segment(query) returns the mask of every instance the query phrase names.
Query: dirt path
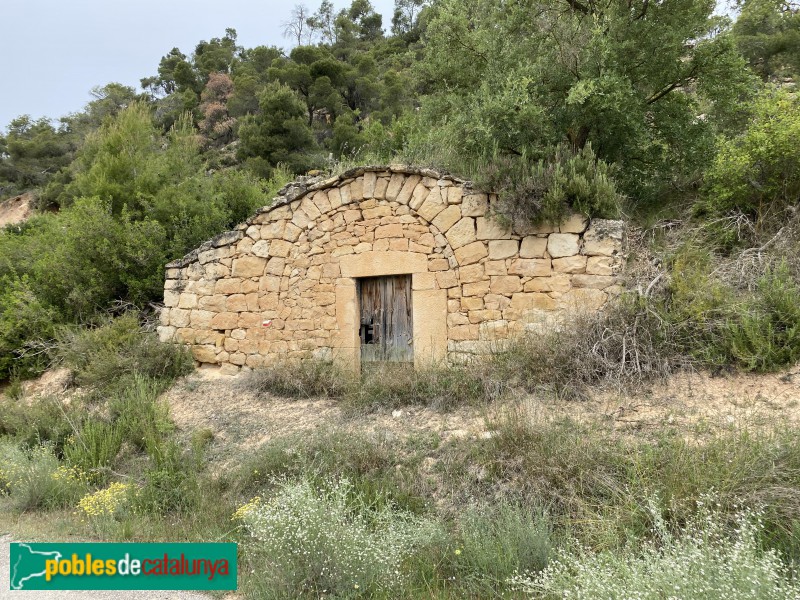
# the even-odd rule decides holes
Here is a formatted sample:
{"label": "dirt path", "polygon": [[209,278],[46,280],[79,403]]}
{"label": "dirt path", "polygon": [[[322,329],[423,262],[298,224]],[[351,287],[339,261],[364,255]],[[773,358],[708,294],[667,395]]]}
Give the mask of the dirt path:
{"label": "dirt path", "polygon": [[294,433],[312,432],[319,428],[331,428],[364,434],[404,438],[421,434],[438,435],[443,442],[450,438],[477,438],[490,435],[493,422],[507,414],[512,418],[549,419],[570,418],[608,428],[622,435],[646,435],[648,431],[670,426],[696,436],[722,429],[748,429],[800,425],[800,367],[772,375],[730,375],[715,377],[701,373],[681,373],[645,392],[627,396],[606,392],[594,394],[586,401],[563,401],[532,396],[488,408],[466,408],[443,414],[428,408],[413,407],[349,418],[332,399],[296,400],[258,396],[246,387],[246,375],[220,377],[201,371],[179,381],[164,397],[179,428],[187,432],[203,429],[211,431],[215,437],[210,449],[216,460],[235,460],[245,453],[274,438]]}

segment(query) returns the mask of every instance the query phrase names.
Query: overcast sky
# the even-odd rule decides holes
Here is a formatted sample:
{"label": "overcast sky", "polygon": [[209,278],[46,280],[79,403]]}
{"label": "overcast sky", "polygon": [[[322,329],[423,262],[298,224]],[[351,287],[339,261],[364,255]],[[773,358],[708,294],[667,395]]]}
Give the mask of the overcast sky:
{"label": "overcast sky", "polygon": [[[178,47],[188,56],[199,41],[223,36],[227,27],[236,28],[239,44],[248,47],[267,45],[289,46],[290,42],[281,36],[281,23],[287,20],[296,1],[253,0],[0,0],[0,21],[3,25],[0,68],[3,84],[0,88],[0,129],[4,129],[13,118],[22,114],[55,118],[80,110],[90,100],[89,91],[95,86],[115,82],[137,87],[142,77],[156,74],[159,61],[171,48]],[[390,28],[394,0],[371,0],[376,10],[383,15],[384,30]],[[319,5],[319,0],[304,0],[304,4],[314,11]],[[333,0],[337,10],[349,5],[349,0]]]}

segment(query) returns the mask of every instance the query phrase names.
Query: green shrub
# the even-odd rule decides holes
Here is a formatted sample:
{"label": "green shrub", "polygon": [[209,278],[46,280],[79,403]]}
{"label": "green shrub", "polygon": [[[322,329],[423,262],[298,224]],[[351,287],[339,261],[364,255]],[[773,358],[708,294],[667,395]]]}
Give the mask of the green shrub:
{"label": "green shrub", "polygon": [[164,387],[164,382],[135,373],[131,376],[125,377],[110,396],[108,403],[111,419],[119,429],[124,440],[140,451],[145,451],[148,445],[164,440],[173,429],[169,416],[169,408],[165,402],[159,400],[159,395]]}
{"label": "green shrub", "polygon": [[800,150],[796,141],[800,138],[800,100],[787,92],[768,90],[759,97],[752,109],[753,114],[747,130],[738,137],[719,140],[716,159],[708,172],[704,199],[698,207],[698,213],[709,212],[716,215],[727,215],[733,213],[743,213],[757,223],[765,219],[782,224],[787,207],[796,205],[800,196]]}
{"label": "green shrub", "polygon": [[537,572],[547,565],[552,549],[552,529],[548,518],[541,510],[526,506],[501,502],[495,505],[469,508],[457,518],[458,533],[452,543],[456,544],[456,548],[448,552],[447,558],[459,586],[469,590],[471,597],[498,597],[508,588],[507,580],[520,572]]}
{"label": "green shrub", "polygon": [[251,584],[260,597],[286,598],[331,596],[368,597],[394,595],[409,577],[405,563],[415,551],[440,533],[437,525],[386,505],[376,509],[365,505],[348,480],[330,481],[322,488],[307,478],[296,481],[286,481],[268,502],[255,504],[241,514],[246,529],[254,539],[255,552],[250,558],[251,566],[260,573]]}
{"label": "green shrub", "polygon": [[54,357],[74,370],[76,382],[81,385],[101,389],[114,387],[127,375],[135,373],[159,381],[166,388],[175,378],[192,371],[194,362],[189,352],[182,346],[160,342],[155,334],[140,327],[137,313],[129,312],[119,317],[103,321],[100,326],[93,328],[71,328],[61,331]]}
{"label": "green shrub", "polygon": [[114,466],[123,442],[123,430],[115,424],[89,417],[71,439],[68,440],[64,447],[64,455],[69,463],[91,474],[94,481],[105,482],[109,475],[109,470]]}
{"label": "green shrub", "polygon": [[201,498],[201,483],[199,474],[202,469],[201,456],[196,453],[197,448],[185,451],[173,437],[164,441],[149,437],[146,448],[151,463],[144,473],[144,483],[135,496],[135,504],[141,511],[154,514],[179,513],[188,511],[196,507]]}
{"label": "green shrub", "polygon": [[80,409],[74,403],[66,404],[60,398],[48,397],[29,399],[14,399],[7,397],[0,399],[0,436],[10,436],[24,446],[31,447],[48,441],[57,455],[62,455],[64,446],[67,440],[73,433],[73,424],[80,421],[82,417]]}
{"label": "green shrub", "polygon": [[244,385],[259,394],[271,394],[282,397],[295,398],[329,397],[338,398],[346,394],[352,383],[352,377],[338,367],[335,363],[313,359],[308,359],[297,361],[277,362],[265,367],[252,371],[244,381]]}
{"label": "green shrub", "polygon": [[13,508],[21,512],[41,508],[63,508],[71,506],[88,491],[88,478],[81,469],[67,467],[61,464],[55,454],[51,445],[44,444],[26,448],[11,440],[0,440],[0,495],[5,494],[9,496]]}
{"label": "green shrub", "polygon": [[571,213],[579,213],[590,217],[615,218],[619,215],[622,198],[612,178],[610,166],[595,155],[589,143],[582,150],[575,152],[563,145],[555,148],[547,159],[535,161],[526,156],[494,155],[475,175],[482,188],[500,193],[500,201],[497,211],[505,217],[538,223],[547,222],[558,224]]}
{"label": "green shrub", "polygon": [[659,544],[645,544],[641,550],[634,548],[596,553],[581,546],[571,550],[562,550],[541,574],[517,576],[512,581],[518,589],[536,597],[613,598],[635,598],[645,600],[659,600],[665,598],[724,600],[747,598],[770,600],[800,598],[800,585],[789,578],[784,565],[774,551],[762,551],[759,542],[761,525],[758,514],[746,512],[738,515],[736,528],[731,532],[726,523],[706,508],[701,507],[697,514],[677,535],[673,535],[656,519],[655,536]]}

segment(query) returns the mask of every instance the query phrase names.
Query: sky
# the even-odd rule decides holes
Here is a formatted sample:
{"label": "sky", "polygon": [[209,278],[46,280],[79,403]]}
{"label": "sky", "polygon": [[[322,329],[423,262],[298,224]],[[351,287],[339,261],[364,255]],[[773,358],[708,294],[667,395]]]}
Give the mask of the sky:
{"label": "sky", "polygon": [[[224,36],[227,27],[237,30],[239,44],[248,47],[271,45],[287,48],[292,43],[281,35],[282,25],[289,17],[293,6],[298,3],[306,4],[313,12],[319,6],[319,0],[281,2],[274,0],[11,0],[0,0],[0,21],[2,25],[0,63],[3,84],[0,88],[0,129],[4,129],[12,119],[20,115],[55,118],[81,110],[91,99],[90,90],[114,81],[138,88],[140,78],[156,74],[160,58],[175,46],[189,56],[199,41]],[[390,28],[394,0],[371,0],[375,9],[383,15],[384,30]],[[334,0],[337,11],[349,4],[349,0]]]}

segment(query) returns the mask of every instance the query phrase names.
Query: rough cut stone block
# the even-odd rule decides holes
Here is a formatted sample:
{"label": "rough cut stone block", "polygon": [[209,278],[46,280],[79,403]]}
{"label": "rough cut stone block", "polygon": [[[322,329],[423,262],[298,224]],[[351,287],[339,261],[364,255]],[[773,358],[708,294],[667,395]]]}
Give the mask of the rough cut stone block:
{"label": "rough cut stone block", "polygon": [[564,220],[559,227],[561,233],[583,233],[586,229],[588,225],[588,220],[585,216],[578,214],[573,214]]}
{"label": "rough cut stone block", "polygon": [[469,217],[465,217],[460,220],[448,230],[445,236],[451,247],[455,250],[476,241],[475,219]]}
{"label": "rough cut stone block", "polygon": [[412,274],[412,290],[425,290],[436,289],[437,285],[436,274],[427,272],[425,273],[416,273]]}
{"label": "rough cut stone block", "polygon": [[584,235],[584,246],[583,253],[590,256],[600,255],[601,256],[616,256],[622,253],[624,242],[624,225],[623,221],[613,220],[595,219]]}
{"label": "rough cut stone block", "polygon": [[[269,251],[269,255],[278,257],[285,258],[290,254],[293,248],[293,244],[285,240],[274,240],[270,242]],[[262,275],[259,272],[258,275]]]}
{"label": "rough cut stone block", "polygon": [[463,194],[463,188],[460,186],[452,186],[447,189],[447,200],[449,204],[459,204],[462,202]]}
{"label": "rough cut stone block", "polygon": [[440,258],[429,260],[428,267],[429,271],[445,271],[449,269],[449,263],[446,259]]}
{"label": "rough cut stone block", "polygon": [[242,312],[248,310],[246,299],[246,296],[243,294],[235,294],[228,297],[225,304],[226,310],[230,312]]}
{"label": "rough cut stone block", "polygon": [[197,307],[198,298],[196,294],[186,293],[181,293],[179,299],[178,304],[178,308],[185,309],[191,309]]}
{"label": "rough cut stone block", "polygon": [[509,239],[511,236],[511,228],[510,224],[504,223],[494,217],[479,217],[476,219],[477,225],[477,239],[482,240],[488,240]]}
{"label": "rough cut stone block", "polygon": [[569,233],[565,234],[557,233],[553,233],[548,238],[547,250],[552,258],[557,258],[571,256],[578,254],[580,247],[580,239],[578,235]]}
{"label": "rough cut stone block", "polygon": [[[444,209],[433,219],[432,224],[442,232],[446,232],[462,218],[460,207],[456,205],[451,205]],[[449,188],[453,190],[457,188]]]}
{"label": "rough cut stone block", "polygon": [[183,327],[188,327],[190,324],[190,317],[191,311],[187,309],[182,309],[174,308],[170,310],[170,325],[180,328]]}
{"label": "rough cut stone block", "polygon": [[471,283],[484,280],[486,277],[483,264],[478,263],[476,264],[472,264],[461,267],[459,271],[459,278],[462,283]]}
{"label": "rough cut stone block", "polygon": [[519,275],[529,277],[537,277],[546,276],[551,274],[551,261],[548,259],[518,259],[512,261],[508,269],[509,275]]}
{"label": "rough cut stone block", "polygon": [[509,294],[522,291],[522,286],[520,278],[517,276],[491,276],[491,282],[490,289],[493,294]]}
{"label": "rough cut stone block", "polygon": [[392,238],[403,237],[403,229],[402,224],[396,223],[394,224],[386,225],[377,227],[375,231],[375,239]]}
{"label": "rough cut stone block", "polygon": [[312,198],[312,201],[321,214],[325,214],[331,211],[332,207],[330,201],[329,201],[327,192],[325,190],[321,190],[316,192]]}
{"label": "rough cut stone block", "polygon": [[461,247],[455,250],[455,257],[459,265],[468,265],[477,262],[488,255],[488,251],[485,244],[479,240]]}
{"label": "rough cut stone block", "polygon": [[614,275],[616,264],[615,258],[604,256],[592,256],[588,258],[586,268],[586,273],[592,275]]}
{"label": "rough cut stone block", "polygon": [[464,195],[462,199],[462,216],[479,217],[484,217],[488,209],[488,194],[479,193],[475,194]]}
{"label": "rough cut stone block", "polygon": [[489,260],[484,263],[485,271],[486,275],[506,275],[508,274],[505,260]]}
{"label": "rough cut stone block", "polygon": [[342,206],[342,201],[341,194],[339,188],[332,188],[327,191],[328,200],[331,206],[331,210],[335,210]]}
{"label": "rough cut stone block", "polygon": [[554,271],[561,273],[573,274],[585,272],[587,261],[585,256],[571,256],[569,257],[554,259],[552,262]]}
{"label": "rough cut stone block", "polygon": [[577,274],[572,277],[572,286],[576,288],[586,288],[603,289],[615,284],[615,278],[612,276],[607,276],[583,274]]}
{"label": "rough cut stone block", "polygon": [[538,310],[555,310],[558,304],[548,295],[544,293],[517,293],[512,296],[510,308],[517,311]]}
{"label": "rough cut stone block", "polygon": [[175,291],[169,290],[164,290],[164,305],[168,307],[177,307],[180,297],[180,293]]}
{"label": "rough cut stone block", "polygon": [[257,257],[268,258],[269,256],[270,241],[266,240],[260,240],[253,245],[251,249],[251,253]]}
{"label": "rough cut stone block", "polygon": [[424,183],[419,183],[415,188],[413,193],[408,203],[409,207],[414,210],[418,210],[419,208],[427,198],[430,193],[430,189],[423,184]]}
{"label": "rough cut stone block", "polygon": [[358,202],[364,199],[363,190],[363,177],[359,177],[354,180],[349,184],[350,196],[351,200]]}
{"label": "rough cut stone block", "polygon": [[523,239],[520,246],[520,258],[544,258],[547,247],[548,238],[543,238],[532,236],[528,236]]}
{"label": "rough cut stone block", "polygon": [[535,277],[526,282],[524,288],[524,292],[566,292],[571,288],[570,277],[566,274],[554,274],[554,275],[543,277]]}
{"label": "rough cut stone block", "polygon": [[395,201],[400,193],[406,177],[401,173],[393,173],[389,181],[385,194],[386,200]]}
{"label": "rough cut stone block", "polygon": [[602,308],[606,303],[608,296],[604,291],[590,288],[577,288],[563,294],[559,300],[560,307],[567,310],[578,311],[596,311]]}
{"label": "rough cut stone block", "polygon": [[417,185],[421,181],[421,177],[418,175],[412,175],[406,178],[396,200],[400,204],[408,204]]}
{"label": "rough cut stone block", "polygon": [[211,328],[214,329],[221,330],[236,329],[239,317],[239,313],[235,312],[222,312],[215,315],[211,321]]}
{"label": "rough cut stone block", "polygon": [[280,221],[272,222],[261,226],[260,231],[260,236],[262,240],[269,240],[283,237],[284,229],[287,222],[281,219]]}
{"label": "rough cut stone block", "polygon": [[479,281],[479,282],[464,284],[462,287],[462,292],[463,296],[474,296],[481,297],[488,293],[490,288],[490,281]]}
{"label": "rough cut stone block", "polygon": [[195,346],[192,346],[191,349],[193,356],[198,362],[205,363],[210,363],[214,364],[218,362],[216,350],[216,346],[206,345],[199,345]]}
{"label": "rough cut stone block", "polygon": [[459,283],[456,274],[452,271],[440,271],[435,273],[436,278],[439,288],[446,289],[458,286]]}
{"label": "rough cut stone block", "polygon": [[377,181],[377,174],[374,172],[365,172],[363,178],[363,198],[375,198],[375,189]]}
{"label": "rough cut stone block", "polygon": [[389,179],[386,177],[379,177],[376,184],[375,191],[375,198],[383,200],[385,197],[386,191],[388,187]]}
{"label": "rough cut stone block", "polygon": [[312,222],[308,215],[302,210],[299,209],[294,212],[291,222],[296,226],[301,229],[306,229],[308,225]]}
{"label": "rough cut stone block", "polygon": [[499,260],[515,256],[518,252],[518,242],[515,240],[491,240],[489,243],[489,258],[492,260]]}

